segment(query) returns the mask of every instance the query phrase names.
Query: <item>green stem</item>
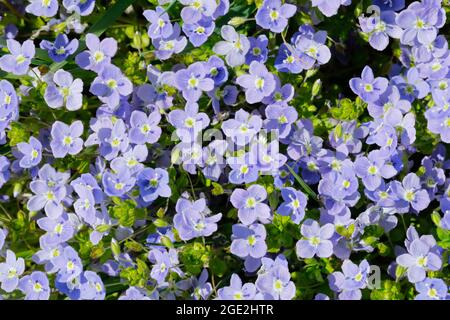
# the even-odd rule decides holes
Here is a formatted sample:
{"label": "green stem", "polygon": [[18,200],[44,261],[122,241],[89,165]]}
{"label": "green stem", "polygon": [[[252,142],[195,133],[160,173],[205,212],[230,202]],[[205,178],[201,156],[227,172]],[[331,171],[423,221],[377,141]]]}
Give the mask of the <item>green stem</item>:
{"label": "green stem", "polygon": [[317,194],[313,191],[299,175],[298,175],[287,163],[286,166],[291,173],[302,188],[310,197],[316,201],[319,201]]}

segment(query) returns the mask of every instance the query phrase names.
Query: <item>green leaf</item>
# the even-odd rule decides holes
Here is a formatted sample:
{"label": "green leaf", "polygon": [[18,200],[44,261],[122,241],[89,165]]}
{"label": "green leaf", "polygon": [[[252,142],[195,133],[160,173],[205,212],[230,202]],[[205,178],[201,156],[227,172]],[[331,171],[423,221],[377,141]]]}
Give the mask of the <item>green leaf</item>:
{"label": "green leaf", "polygon": [[440,246],[444,249],[450,249],[450,230],[446,230],[440,227],[438,227],[436,231],[437,233],[437,235],[440,240],[441,241],[438,241],[439,246]]}
{"label": "green leaf", "polygon": [[368,246],[373,246],[378,240],[378,238],[373,236],[368,236],[370,237],[366,237],[363,239],[365,244],[370,245]]}
{"label": "green leaf", "polygon": [[278,207],[279,201],[279,196],[278,192],[274,191],[275,192],[270,193],[268,197],[270,207],[274,210]]}
{"label": "green leaf", "polygon": [[208,265],[211,255],[210,248],[198,242],[193,242],[195,243],[186,244],[182,249],[179,254],[180,261],[185,267],[187,272],[194,274],[199,274],[204,266]]}
{"label": "green leaf", "polygon": [[341,138],[343,134],[342,124],[340,123],[338,123],[335,128],[334,130],[334,134],[335,140],[337,140]]}
{"label": "green leaf", "polygon": [[391,280],[383,280],[380,287],[381,288],[377,288],[370,293],[370,299],[373,300],[401,300],[405,299],[404,295],[402,292],[401,284],[395,282]]}
{"label": "green leaf", "polygon": [[376,246],[378,249],[381,256],[388,256],[391,252],[391,251],[390,247],[383,243],[378,243]]}
{"label": "green leaf", "polygon": [[119,220],[120,225],[127,227],[131,227],[134,223],[139,209],[137,209],[135,201],[129,199],[122,202],[119,198],[113,198],[113,203],[114,201],[115,206],[111,206],[109,210],[111,215],[115,218]]}
{"label": "green leaf", "polygon": [[212,182],[213,187],[212,191],[211,191],[214,196],[222,195],[224,192],[224,190],[221,184],[214,182]]}
{"label": "green leaf", "polygon": [[105,251],[102,245],[98,245],[93,247],[90,253],[90,258],[93,259],[99,259],[105,252]]}
{"label": "green leaf", "polygon": [[397,266],[395,273],[396,279],[400,279],[403,275],[404,276],[407,270],[405,267],[398,265]]}
{"label": "green leaf", "polygon": [[138,268],[131,267],[123,269],[120,274],[121,278],[123,278],[128,281],[128,283],[132,286],[144,287],[145,286],[147,282],[149,277],[149,272],[150,274],[148,267],[145,262],[138,258],[136,259],[137,267]]}
{"label": "green leaf", "polygon": [[351,238],[353,233],[355,229],[355,225],[354,224],[350,224],[348,227],[341,225],[336,226],[336,232],[342,236],[343,236],[349,239],[350,238]]}
{"label": "green leaf", "polygon": [[364,112],[365,105],[362,101],[357,99],[356,103],[346,97],[338,102],[338,106],[330,109],[331,114],[335,119],[340,120],[348,121],[349,120],[354,120],[358,119],[360,115]]}
{"label": "green leaf", "polygon": [[16,122],[12,122],[11,124],[11,128],[8,132],[7,130],[7,135],[9,139],[9,144],[11,147],[17,145],[18,143],[28,141],[29,137],[30,137],[29,133],[22,125],[22,124]]}
{"label": "green leaf", "polygon": [[437,230],[437,234],[439,239],[443,241],[450,241],[450,230],[446,230],[442,228],[438,227]]}
{"label": "green leaf", "polygon": [[119,197],[111,197],[111,199],[115,205],[120,205],[122,201]]}
{"label": "green leaf", "polygon": [[227,263],[224,261],[224,257],[219,257],[214,255],[211,259],[209,263],[209,267],[211,271],[211,273],[219,276],[220,277],[221,277],[226,274],[226,273],[228,269]]}

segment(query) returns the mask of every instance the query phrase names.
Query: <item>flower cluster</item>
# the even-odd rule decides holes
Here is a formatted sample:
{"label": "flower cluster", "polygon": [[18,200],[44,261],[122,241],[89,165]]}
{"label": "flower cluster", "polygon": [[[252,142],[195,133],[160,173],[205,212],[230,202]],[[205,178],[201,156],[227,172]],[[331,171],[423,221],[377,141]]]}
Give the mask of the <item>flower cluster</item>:
{"label": "flower cluster", "polygon": [[0,79],[0,299],[109,299],[132,300],[182,299],[265,300],[449,299],[450,204],[450,53],[447,40],[449,8],[440,0],[402,1],[372,0],[359,5],[349,0],[260,1],[196,0],[133,2],[126,9],[121,1],[82,0],[6,1],[14,12],[0,4]]}

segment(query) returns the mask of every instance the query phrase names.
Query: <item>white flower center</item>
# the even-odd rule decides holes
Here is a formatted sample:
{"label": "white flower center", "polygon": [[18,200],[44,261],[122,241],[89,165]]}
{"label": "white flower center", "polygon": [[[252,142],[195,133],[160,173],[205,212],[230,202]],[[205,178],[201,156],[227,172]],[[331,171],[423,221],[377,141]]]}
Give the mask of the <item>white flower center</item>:
{"label": "white flower center", "polygon": [[140,130],[143,134],[147,134],[151,129],[150,125],[146,124],[144,124],[141,128],[141,130]]}
{"label": "white flower center", "polygon": [[364,90],[367,92],[372,92],[373,90],[374,89],[372,84],[365,84],[364,86]]}
{"label": "white flower center", "polygon": [[73,140],[72,137],[68,136],[65,136],[63,140],[63,144],[67,146],[72,144]]}
{"label": "white flower center", "polygon": [[404,195],[405,200],[409,202],[410,202],[414,201],[415,197],[415,192],[411,190],[407,190]]}
{"label": "white flower center", "polygon": [[55,233],[60,234],[62,233],[63,229],[63,225],[60,223],[59,223],[55,226],[54,231]]}
{"label": "white flower center", "polygon": [[257,89],[262,89],[264,86],[264,82],[265,84],[264,78],[258,77],[255,81],[255,85]]}
{"label": "white flower center", "polygon": [[43,289],[42,285],[40,283],[36,282],[35,282],[33,286],[33,291],[38,293],[42,291]]}
{"label": "white flower center", "polygon": [[192,76],[188,81],[188,86],[191,88],[196,88],[198,86],[199,82],[199,81],[196,77]]}
{"label": "white flower center", "polygon": [[96,63],[99,63],[103,61],[105,57],[103,52],[99,51],[96,51],[94,54],[94,59]]}
{"label": "white flower center", "polygon": [[16,58],[16,60],[17,64],[21,64],[25,62],[26,60],[25,56],[21,54],[19,54]]}
{"label": "white flower center", "polygon": [[250,235],[247,239],[249,245],[251,246],[255,245],[256,241],[256,237],[254,235]]}
{"label": "white flower center", "polygon": [[10,279],[16,277],[17,273],[17,270],[13,267],[11,267],[8,271],[8,278]]}
{"label": "white flower center", "polygon": [[246,207],[249,208],[253,208],[255,207],[257,202],[255,198],[253,197],[249,197],[246,201]]}
{"label": "white flower center", "polygon": [[273,10],[273,8],[270,12],[270,18],[272,21],[277,20],[279,16],[279,12],[277,10]]}
{"label": "white flower center", "polygon": [[378,172],[378,168],[376,166],[372,165],[373,166],[369,166],[368,171],[369,174],[374,175]]}

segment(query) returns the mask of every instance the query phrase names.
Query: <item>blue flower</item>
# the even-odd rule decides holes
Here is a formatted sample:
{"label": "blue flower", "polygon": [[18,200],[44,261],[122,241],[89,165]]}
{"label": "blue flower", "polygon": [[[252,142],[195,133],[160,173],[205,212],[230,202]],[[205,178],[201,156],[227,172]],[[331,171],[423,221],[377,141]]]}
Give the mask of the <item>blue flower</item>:
{"label": "blue flower", "polygon": [[432,247],[428,243],[421,239],[414,239],[410,244],[408,249],[408,253],[405,253],[398,256],[396,262],[401,266],[407,268],[407,274],[409,282],[416,283],[425,280],[426,276],[426,271],[436,271],[440,269],[442,265],[441,258],[435,253],[431,251]]}
{"label": "blue flower", "polygon": [[95,34],[89,33],[86,36],[86,45],[88,50],[82,52],[77,55],[75,59],[76,63],[83,69],[91,70],[96,72],[100,72],[104,66],[109,65],[112,57],[116,54],[117,50],[117,42],[112,38],[106,38],[101,41]]}
{"label": "blue flower", "polygon": [[61,62],[67,59],[71,55],[75,53],[78,48],[78,40],[73,38],[70,42],[66,34],[58,34],[58,35],[53,43],[47,40],[43,40],[40,44],[40,48],[48,51],[49,56],[53,61],[57,62]]}
{"label": "blue flower", "polygon": [[169,186],[169,177],[167,171],[163,169],[159,168],[154,169],[150,168],[145,168],[138,174],[137,179],[137,185],[139,186],[140,192],[142,199],[146,202],[151,202],[159,197],[170,197],[171,193],[171,190]]}
{"label": "blue flower", "polygon": [[364,259],[358,266],[351,261],[347,259],[342,263],[342,272],[339,271],[331,273],[328,278],[330,286],[332,290],[339,293],[339,300],[360,300],[362,296],[361,289],[367,288],[368,282],[368,276],[370,269],[368,262]]}
{"label": "blue flower", "polygon": [[52,127],[51,133],[52,139],[50,144],[53,154],[55,158],[64,158],[67,154],[74,155],[78,154],[81,150],[83,146],[83,141],[80,137],[83,132],[83,126],[82,122],[78,120],[74,122],[69,126],[59,121],[55,121]]}
{"label": "blue flower", "polygon": [[372,69],[366,65],[362,72],[361,78],[355,78],[351,79],[349,83],[351,88],[353,92],[359,96],[366,102],[373,102],[380,98],[381,94],[385,92],[388,86],[388,80],[384,78],[380,77],[375,78]]}
{"label": "blue flower", "polygon": [[269,206],[263,202],[267,197],[267,193],[264,187],[254,184],[246,190],[237,188],[233,192],[230,198],[230,200],[234,207],[238,209],[238,216],[240,221],[245,225],[249,225],[253,223],[258,220],[263,223],[268,223],[270,219],[271,215]]}
{"label": "blue flower", "polygon": [[29,142],[22,142],[17,144],[17,151],[18,165],[22,168],[26,169],[31,168],[37,166],[41,162],[42,158],[42,145],[40,141],[34,137],[30,137]]}
{"label": "blue flower", "polygon": [[298,191],[290,187],[288,187],[281,189],[281,195],[284,201],[277,209],[277,213],[284,216],[290,216],[292,221],[298,225],[304,217],[307,200],[306,196],[300,191]]}
{"label": "blue flower", "polygon": [[204,63],[196,62],[192,64],[186,69],[183,69],[176,72],[175,77],[175,82],[177,87],[182,93],[184,98],[189,102],[197,102],[202,94],[203,91],[211,91],[214,87],[214,81],[207,77],[207,71]]}
{"label": "blue flower", "polygon": [[170,22],[170,18],[166,11],[161,7],[157,5],[156,10],[145,10],[143,13],[144,17],[151,23],[148,30],[148,35],[151,39],[166,38],[170,36],[173,32],[173,26]]}
{"label": "blue flower", "polygon": [[64,106],[70,111],[74,111],[80,109],[82,106],[83,97],[82,95],[83,87],[83,83],[81,79],[73,79],[73,77],[70,73],[63,70],[58,70],[53,77],[53,82],[49,83],[45,91],[44,98],[47,104],[51,108],[57,109]]}
{"label": "blue flower", "polygon": [[113,196],[120,197],[124,195],[128,192],[134,187],[136,179],[130,175],[130,172],[128,168],[123,168],[118,172],[114,173],[110,171],[105,172],[102,177],[102,182],[104,189],[105,193],[109,196]]}
{"label": "blue flower", "polygon": [[415,298],[415,300],[449,300],[448,288],[447,284],[441,279],[431,278],[427,278],[422,281],[415,284],[415,288],[419,293]]}
{"label": "blue flower", "polygon": [[80,258],[75,250],[71,247],[67,245],[61,253],[61,258],[55,261],[58,272],[57,276],[56,281],[64,283],[68,283],[78,277],[81,273],[83,269],[82,263]]}
{"label": "blue flower", "polygon": [[69,13],[75,12],[76,13],[82,16],[86,16],[91,14],[93,11],[95,7],[95,0],[63,0],[63,5]]}
{"label": "blue flower", "polygon": [[59,5],[57,0],[44,0],[46,1],[38,0],[30,0],[30,4],[25,8],[26,12],[30,13],[36,16],[43,17],[52,17],[56,15],[58,11]]}
{"label": "blue flower", "polygon": [[28,40],[24,41],[22,45],[17,41],[13,39],[7,39],[7,46],[10,54],[6,54],[0,57],[0,69],[13,74],[18,75],[23,75],[28,72],[31,61],[34,57],[35,53],[35,48],[34,44],[32,40]]}
{"label": "blue flower", "polygon": [[247,272],[254,272],[260,265],[260,259],[267,253],[267,246],[265,241],[266,237],[266,231],[264,225],[255,223],[248,226],[240,224],[235,224],[232,228],[233,232],[232,237],[232,241],[230,249],[231,253],[245,260],[245,264]]}
{"label": "blue flower", "polygon": [[177,201],[176,208],[177,212],[173,218],[174,226],[178,233],[181,239],[187,241],[194,238],[203,236],[204,237],[212,235],[217,229],[217,223],[222,217],[221,213],[210,216],[209,214],[209,210],[206,206],[205,199],[200,199],[194,202],[181,198]]}
{"label": "blue flower", "polygon": [[311,258],[315,255],[322,258],[330,257],[333,253],[333,245],[330,239],[333,235],[335,230],[334,225],[329,223],[324,225],[321,228],[316,220],[308,219],[302,223],[301,228],[301,234],[303,235],[304,239],[298,241],[296,245],[296,251],[298,256],[302,258]]}
{"label": "blue flower", "polygon": [[233,273],[231,277],[230,286],[223,287],[218,290],[218,300],[254,300],[256,293],[256,286],[252,283],[246,283],[242,284],[242,281],[237,274]]}
{"label": "blue flower", "polygon": [[27,275],[20,279],[19,285],[19,289],[25,294],[25,300],[48,300],[50,295],[50,291],[49,282],[47,277],[45,273],[40,271],[35,271],[30,274],[32,275]]}
{"label": "blue flower", "polygon": [[6,260],[4,263],[0,263],[0,275],[1,289],[9,293],[15,290],[19,284],[19,276],[24,272],[25,268],[25,262],[23,258],[16,259],[15,253],[10,250],[7,250],[6,255]]}

